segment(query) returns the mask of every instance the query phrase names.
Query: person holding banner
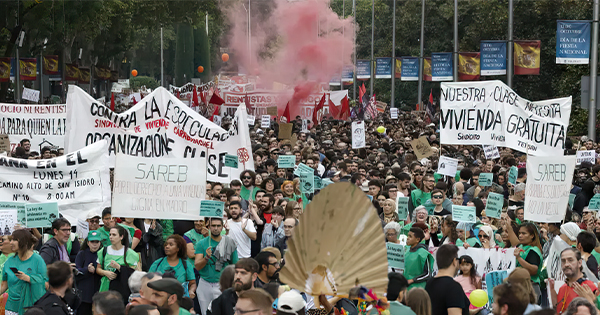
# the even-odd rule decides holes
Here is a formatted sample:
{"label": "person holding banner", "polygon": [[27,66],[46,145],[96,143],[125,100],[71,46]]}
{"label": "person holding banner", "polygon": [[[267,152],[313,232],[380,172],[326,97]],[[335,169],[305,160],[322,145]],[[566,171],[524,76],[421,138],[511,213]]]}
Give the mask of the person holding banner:
{"label": "person holding banner", "polygon": [[138,253],[129,248],[129,242],[127,232],[122,226],[117,225],[110,229],[110,234],[109,234],[111,245],[102,249],[98,254],[96,273],[102,276],[99,292],[111,290],[119,291],[126,300],[130,293],[127,281],[129,277],[134,270],[141,270],[141,264]]}
{"label": "person holding banner", "polygon": [[[519,236],[516,235],[513,229],[507,226],[508,221],[505,220],[503,228],[507,230],[510,238],[511,244],[519,244],[514,251],[514,256],[516,257],[517,267],[522,267],[529,272],[533,286],[537,296],[541,295],[542,276],[543,256],[539,232],[534,223],[524,223],[519,226]],[[504,213],[503,216],[508,217]]]}
{"label": "person holding banner", "polygon": [[46,265],[41,256],[33,251],[33,246],[37,243],[37,239],[27,230],[22,229],[12,232],[11,248],[17,253],[5,262],[2,274],[2,281],[0,285],[0,295],[5,293],[10,287],[6,303],[5,310],[5,315],[21,315],[25,313],[25,308],[32,306],[37,300],[43,296],[46,292],[45,284],[48,279]]}

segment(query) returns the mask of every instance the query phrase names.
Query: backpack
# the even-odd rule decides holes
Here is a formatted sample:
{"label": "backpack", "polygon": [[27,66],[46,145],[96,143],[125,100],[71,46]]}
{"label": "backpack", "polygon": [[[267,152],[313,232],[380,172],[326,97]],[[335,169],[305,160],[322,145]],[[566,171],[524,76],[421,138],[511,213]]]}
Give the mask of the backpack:
{"label": "backpack", "polygon": [[[164,273],[163,272],[163,277],[171,277],[176,279],[176,278],[174,270],[171,270]],[[182,284],[184,288],[184,297],[189,297],[189,295],[188,282],[187,281]],[[187,276],[187,260],[186,260],[179,258],[179,259],[183,265],[185,274],[186,278]],[[164,257],[159,261],[158,266],[167,258],[167,257]]]}

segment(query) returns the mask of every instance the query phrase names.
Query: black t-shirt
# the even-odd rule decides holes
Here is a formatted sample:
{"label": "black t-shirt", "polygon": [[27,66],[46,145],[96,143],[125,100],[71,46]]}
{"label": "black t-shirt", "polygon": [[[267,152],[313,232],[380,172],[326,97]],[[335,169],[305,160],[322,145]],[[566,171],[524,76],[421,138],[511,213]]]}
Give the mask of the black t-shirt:
{"label": "black t-shirt", "polygon": [[587,260],[586,263],[586,264],[588,268],[597,278],[598,276],[598,271],[599,265],[596,259],[593,255],[590,255]]}
{"label": "black t-shirt", "polygon": [[531,250],[527,256],[526,255],[525,261],[528,263],[538,267],[539,269],[541,262],[541,258],[537,253],[532,250]]}
{"label": "black t-shirt", "polygon": [[425,289],[428,293],[431,300],[432,310],[431,315],[448,315],[448,308],[462,308],[462,315],[469,315],[469,309],[470,303],[461,285],[452,278],[447,276],[440,277],[436,277],[429,280],[426,285]]}

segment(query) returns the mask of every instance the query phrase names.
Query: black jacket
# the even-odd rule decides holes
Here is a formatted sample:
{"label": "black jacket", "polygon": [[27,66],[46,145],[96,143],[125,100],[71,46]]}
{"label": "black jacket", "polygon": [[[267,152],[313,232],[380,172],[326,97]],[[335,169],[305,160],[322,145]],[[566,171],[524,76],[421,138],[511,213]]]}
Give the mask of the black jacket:
{"label": "black jacket", "polygon": [[[40,256],[42,257],[47,265],[60,260],[60,256],[59,243],[55,238],[51,238],[45,243],[44,243],[39,251]],[[70,256],[68,257],[72,263],[74,259],[72,260]],[[77,239],[73,242],[79,242]],[[77,253],[79,250],[77,248]],[[75,254],[74,258],[77,256]]]}
{"label": "black jacket", "polygon": [[229,288],[222,292],[222,294],[218,297],[212,301],[211,306],[207,311],[207,315],[234,315],[234,307],[237,303],[238,297],[234,289],[233,288]]}
{"label": "black jacket", "polygon": [[73,315],[74,313],[73,309],[67,304],[65,300],[53,293],[48,292],[39,299],[39,300],[35,302],[34,307],[42,309],[46,315]]}

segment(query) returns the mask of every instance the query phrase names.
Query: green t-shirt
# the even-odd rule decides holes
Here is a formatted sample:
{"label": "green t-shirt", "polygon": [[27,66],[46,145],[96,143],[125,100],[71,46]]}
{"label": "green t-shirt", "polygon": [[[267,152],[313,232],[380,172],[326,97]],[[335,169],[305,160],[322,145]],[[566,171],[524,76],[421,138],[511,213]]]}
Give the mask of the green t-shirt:
{"label": "green t-shirt", "polygon": [[195,280],[194,271],[193,265],[189,263],[190,262],[185,259],[186,267],[182,264],[182,260],[180,258],[178,264],[174,267],[170,266],[168,262],[166,256],[155,261],[150,267],[148,272],[159,272],[164,274],[167,271],[174,271],[176,279],[182,284],[188,281]]}
{"label": "green t-shirt", "polygon": [[[411,251],[409,246],[405,246],[405,264],[404,275],[407,280],[412,279],[422,274],[424,269],[425,264],[429,264],[429,270],[433,270],[433,265],[434,261],[433,257],[429,251],[424,248],[419,248],[415,251]],[[423,282],[415,283],[409,285],[408,290],[415,288],[425,288],[426,283],[424,280]]]}
{"label": "green t-shirt", "polygon": [[[17,255],[8,258],[3,267],[2,276],[3,281],[7,281],[9,291],[5,309],[14,312],[19,312],[21,308],[29,307],[45,294],[44,284],[48,279],[46,265],[42,257],[38,254],[34,253],[31,257],[23,262]],[[17,278],[10,268],[15,268],[31,277],[31,283],[26,282]],[[42,290],[34,290],[30,284],[38,284],[42,286]],[[30,300],[32,304],[26,303],[21,303],[22,299],[24,301]],[[33,295],[31,296],[22,296],[23,293]],[[34,277],[35,274],[39,277]]]}
{"label": "green t-shirt", "polygon": [[11,253],[7,256],[3,254],[0,254],[0,282],[3,280],[2,275],[3,267],[5,263],[8,259],[9,258],[15,255],[14,253]]}
{"label": "green t-shirt", "polygon": [[[107,246],[106,250],[102,249],[98,251],[98,256],[97,263],[100,264],[103,270],[114,272],[117,270],[109,265],[112,259],[120,265],[124,265],[125,263],[123,251],[124,251],[124,248],[118,251],[113,250],[111,246]],[[135,269],[139,261],[139,254],[130,248],[128,248],[126,253],[127,257],[127,262],[128,266]],[[100,292],[108,291],[109,287],[110,281],[105,275],[101,279]],[[103,256],[106,252],[106,257]]]}
{"label": "green t-shirt", "polygon": [[188,311],[180,307],[179,310],[179,315],[189,315],[192,314]]}
{"label": "green t-shirt", "polygon": [[255,187],[251,190],[253,191],[248,190],[246,187],[242,186],[240,193],[240,197],[245,200],[254,200],[256,194],[260,189],[259,187]]}
{"label": "green t-shirt", "polygon": [[173,220],[159,220],[159,224],[163,227],[163,239],[166,243],[166,239],[174,233],[174,231]]}
{"label": "green t-shirt", "polygon": [[109,231],[105,231],[107,230],[103,227],[102,227],[97,230],[98,231],[101,238],[101,245],[102,243],[103,247],[107,247],[111,246],[111,243],[109,237]]}
{"label": "green t-shirt", "polygon": [[[535,275],[531,276],[531,279],[534,283],[541,284],[541,278],[543,262],[543,255],[540,249],[536,246],[531,246],[529,245],[525,246],[521,244],[521,245],[517,246],[523,250],[520,254],[521,259],[522,257],[525,261],[528,255],[531,251],[535,252],[539,257],[540,261],[537,272]],[[517,259],[516,267],[521,267],[521,264],[520,264]]]}
{"label": "green t-shirt", "polygon": [[423,192],[423,191],[419,189],[414,189],[416,190],[411,191],[411,198],[413,205],[415,208],[421,205],[425,205],[426,201],[430,199],[431,199],[431,192]]}
{"label": "green t-shirt", "polygon": [[595,257],[593,258],[596,258],[597,262],[599,262],[600,264],[600,253],[598,252],[594,249],[591,254],[593,254],[591,255]]}
{"label": "green t-shirt", "polygon": [[[184,235],[190,239],[193,245],[194,249],[195,249],[199,241],[205,238],[202,234],[198,233],[195,229],[192,229],[187,232]],[[188,259],[192,266],[196,265],[195,264],[195,259],[191,258]]]}
{"label": "green t-shirt", "polygon": [[[222,270],[228,265],[237,263],[238,259],[238,254],[236,249],[231,255],[231,259],[223,264],[221,271],[216,271],[215,266],[216,259],[212,254],[204,267],[199,272],[200,277],[206,281],[211,283],[215,283],[219,282]],[[197,244],[195,248],[195,254],[202,254],[206,256],[206,251],[210,246],[214,255],[216,246],[220,243],[210,237],[206,237]]]}

